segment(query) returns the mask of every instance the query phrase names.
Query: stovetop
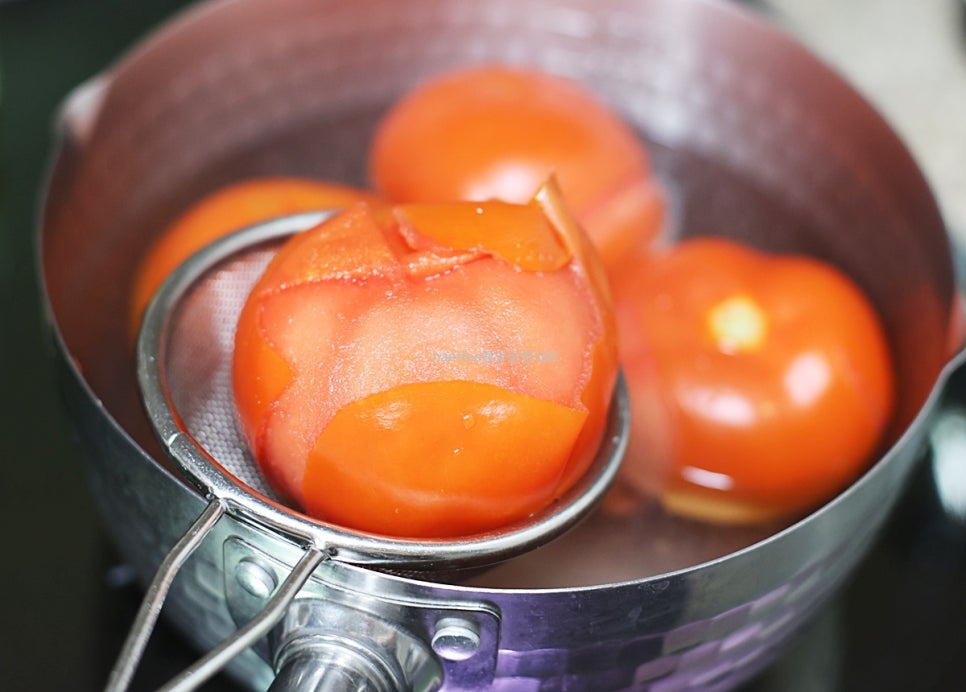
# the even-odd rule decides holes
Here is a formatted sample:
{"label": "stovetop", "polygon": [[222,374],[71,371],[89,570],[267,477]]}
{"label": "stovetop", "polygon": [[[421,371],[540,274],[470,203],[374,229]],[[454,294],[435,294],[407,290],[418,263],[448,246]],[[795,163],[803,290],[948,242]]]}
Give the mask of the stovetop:
{"label": "stovetop", "polygon": [[[140,592],[130,571],[113,552],[74,456],[45,349],[32,244],[35,211],[55,108],[70,88],[111,62],[148,29],[186,3],[181,0],[86,0],[82,3],[67,0],[0,1],[0,302],[4,322],[0,344],[0,450],[0,519],[6,547],[0,570],[3,634],[0,644],[0,690],[100,690],[137,608]],[[782,690],[961,690],[966,675],[966,448],[960,440],[966,419],[954,409],[947,418],[941,454],[926,453],[900,504],[877,543],[842,593],[818,615],[785,656],[748,686],[746,692]],[[817,2],[777,0],[750,4],[772,13],[857,81],[900,127],[933,181],[952,228],[965,228],[966,76],[962,7],[958,0]],[[136,689],[153,689],[198,657],[174,632],[161,625],[154,635],[136,681]],[[874,63],[877,49],[883,61],[901,59],[916,66],[941,65],[923,78],[941,83],[928,94],[949,92],[940,104],[906,103],[918,87],[903,69],[889,83],[887,66]],[[966,376],[954,379],[950,389],[966,402]],[[205,690],[235,690],[229,679],[215,678]],[[863,11],[876,19],[867,33],[855,24]],[[889,49],[891,25],[900,41]],[[930,36],[923,28],[936,25],[943,31]]]}

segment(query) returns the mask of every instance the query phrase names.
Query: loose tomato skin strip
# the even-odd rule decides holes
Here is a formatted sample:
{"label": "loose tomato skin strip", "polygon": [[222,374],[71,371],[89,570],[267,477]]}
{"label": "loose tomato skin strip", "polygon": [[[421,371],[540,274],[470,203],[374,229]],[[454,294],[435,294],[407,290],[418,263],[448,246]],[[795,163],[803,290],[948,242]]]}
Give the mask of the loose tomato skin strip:
{"label": "loose tomato skin strip", "polygon": [[587,277],[593,303],[597,306],[601,321],[600,330],[601,337],[595,340],[590,356],[591,362],[588,379],[583,385],[581,399],[584,409],[589,412],[589,418],[575,446],[576,453],[571,459],[561,481],[561,490],[569,487],[587,471],[601,442],[619,365],[617,327],[610,288],[604,265],[591,240],[572,215],[555,180],[551,178],[550,182],[539,189],[533,200],[540,208],[557,231],[561,240],[575,260],[576,264]]}
{"label": "loose tomato skin strip", "polygon": [[359,280],[374,276],[383,276],[399,270],[397,255],[383,231],[381,207],[367,204],[355,204],[325,222],[325,233],[301,233],[294,236],[286,243],[285,251],[277,254],[266,270],[265,277],[253,288],[253,294],[282,291],[289,287],[310,283],[338,280]]}
{"label": "loose tomato skin strip", "polygon": [[586,419],[586,413],[477,382],[447,381],[405,385],[352,402],[338,411],[318,439],[308,458],[303,493],[309,514],[369,532],[420,537],[449,537],[481,533],[525,518],[553,500],[563,467],[560,460],[567,458]]}
{"label": "loose tomato skin strip", "polygon": [[411,204],[398,206],[398,213],[404,230],[428,237],[445,247],[461,250],[485,250],[514,264],[525,271],[554,271],[564,266],[571,258],[570,252],[562,245],[558,234],[537,203],[531,202],[524,206],[492,201],[475,205],[459,203],[425,205]]}

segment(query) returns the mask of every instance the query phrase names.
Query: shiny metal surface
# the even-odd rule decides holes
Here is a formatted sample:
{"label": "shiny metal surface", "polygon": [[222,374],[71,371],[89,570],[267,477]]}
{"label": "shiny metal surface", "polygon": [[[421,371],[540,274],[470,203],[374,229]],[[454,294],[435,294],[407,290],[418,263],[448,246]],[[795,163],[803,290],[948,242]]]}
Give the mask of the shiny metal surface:
{"label": "shiny metal surface", "polygon": [[299,561],[287,574],[285,579],[265,602],[262,608],[228,637],[162,687],[158,692],[189,692],[197,688],[221,670],[236,657],[266,637],[269,633],[287,614],[293,601],[316,569],[326,558],[321,551],[310,549],[305,551]]}
{"label": "shiny metal surface", "polygon": [[211,502],[194,523],[168,553],[148,587],[143,600],[105,687],[105,692],[119,692],[127,689],[132,680],[164,603],[172,583],[180,568],[204,539],[210,530],[224,513],[224,506],[217,502]]}
{"label": "shiny metal surface", "polygon": [[[656,524],[676,537],[674,560],[654,562],[649,536],[641,536],[640,550],[593,555],[597,574],[570,572],[552,551],[572,535],[525,559],[530,567],[503,586],[434,584],[327,561],[308,585],[334,599],[390,601],[433,620],[462,603],[486,604],[480,647],[464,661],[441,660],[445,687],[620,689],[730,688],[770,661],[801,623],[842,583],[881,525],[915,462],[943,382],[951,371],[945,333],[954,291],[948,242],[934,201],[915,164],[884,122],[854,92],[788,38],[732,8],[699,0],[572,2],[372,2],[362,10],[339,3],[237,1],[210,5],[164,30],[66,106],[65,130],[45,203],[42,244],[45,289],[58,335],[65,394],[81,440],[94,492],[125,556],[147,577],[205,502],[159,462],[137,401],[121,317],[133,260],[183,204],[220,183],[255,173],[300,172],[362,183],[365,142],[375,120],[389,101],[420,78],[443,67],[492,58],[531,63],[586,81],[630,117],[652,145],[655,169],[672,193],[675,227],[679,233],[724,233],[771,249],[794,249],[832,260],[860,281],[882,314],[897,362],[901,405],[880,459],[862,479],[818,512],[769,536],[732,536],[662,520]],[[294,565],[301,548],[284,537],[229,519],[218,524],[172,586],[169,615],[199,647],[210,647],[235,627],[225,598],[225,543],[238,538],[286,565]],[[235,660],[233,673],[255,690],[268,687],[274,671],[256,646]],[[547,587],[546,574],[582,585]]]}
{"label": "shiny metal surface", "polygon": [[399,624],[352,606],[325,599],[302,598],[290,609],[274,643],[274,658],[279,674],[273,684],[273,690],[327,690],[354,680],[356,685],[353,689],[391,692],[402,689],[429,690],[439,688],[442,672],[431,651],[420,636],[409,631]]}

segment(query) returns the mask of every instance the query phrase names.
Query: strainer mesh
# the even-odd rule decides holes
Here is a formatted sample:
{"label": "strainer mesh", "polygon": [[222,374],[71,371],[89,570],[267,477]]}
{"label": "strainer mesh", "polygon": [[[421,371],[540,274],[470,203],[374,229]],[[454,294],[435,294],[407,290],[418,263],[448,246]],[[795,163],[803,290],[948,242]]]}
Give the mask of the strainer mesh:
{"label": "strainer mesh", "polygon": [[173,407],[186,429],[203,449],[227,471],[250,488],[275,500],[279,499],[261,473],[238,426],[231,381],[231,366],[236,324],[246,298],[273,255],[274,249],[262,245],[215,266],[188,291],[170,317],[163,363],[166,382]]}

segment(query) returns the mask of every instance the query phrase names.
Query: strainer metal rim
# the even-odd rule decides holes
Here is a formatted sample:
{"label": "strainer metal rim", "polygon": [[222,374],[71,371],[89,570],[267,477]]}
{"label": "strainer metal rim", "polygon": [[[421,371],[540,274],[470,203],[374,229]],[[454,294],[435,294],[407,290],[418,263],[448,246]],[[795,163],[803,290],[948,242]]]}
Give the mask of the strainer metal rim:
{"label": "strainer metal rim", "polygon": [[615,478],[626,450],[630,420],[628,394],[622,373],[618,375],[608,412],[605,431],[592,465],[581,482],[532,519],[501,530],[455,539],[405,539],[358,532],[306,516],[248,488],[226,471],[193,438],[176,416],[164,373],[167,325],[180,300],[212,267],[245,250],[306,230],[331,216],[335,210],[323,210],[280,217],[236,231],[204,247],[182,263],[165,280],[145,309],[136,347],[138,382],[146,412],[156,435],[176,468],[211,501],[218,501],[234,518],[281,533],[340,561],[364,565],[386,565],[394,568],[441,569],[476,566],[496,562],[542,545],[566,531],[590,513]]}

